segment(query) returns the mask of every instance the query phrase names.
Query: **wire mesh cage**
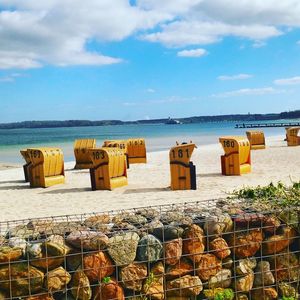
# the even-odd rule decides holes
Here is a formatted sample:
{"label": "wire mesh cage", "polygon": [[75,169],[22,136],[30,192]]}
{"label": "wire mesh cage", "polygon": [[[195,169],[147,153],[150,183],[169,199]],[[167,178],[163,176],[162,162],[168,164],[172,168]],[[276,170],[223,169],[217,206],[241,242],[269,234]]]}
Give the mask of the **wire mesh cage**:
{"label": "wire mesh cage", "polygon": [[298,299],[300,271],[299,258],[300,247],[299,230],[300,208],[290,207],[274,209],[263,209],[246,201],[234,202],[227,200],[212,200],[210,201],[158,206],[98,213],[5,222],[0,223],[0,299],[78,299],[82,300],[97,299],[158,299],[214,299],[218,300],[243,299]]}

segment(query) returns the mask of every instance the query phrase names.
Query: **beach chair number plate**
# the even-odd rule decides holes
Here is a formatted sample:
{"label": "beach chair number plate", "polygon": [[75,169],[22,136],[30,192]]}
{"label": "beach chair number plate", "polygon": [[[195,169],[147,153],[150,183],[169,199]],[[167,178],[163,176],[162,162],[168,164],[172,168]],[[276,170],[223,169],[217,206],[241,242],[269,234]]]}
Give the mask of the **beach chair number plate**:
{"label": "beach chair number plate", "polygon": [[96,160],[100,159],[104,159],[105,155],[103,151],[95,151],[97,152],[93,152],[93,155],[94,159],[98,159]]}
{"label": "beach chair number plate", "polygon": [[[178,152],[178,156],[179,158],[183,158],[184,154],[185,153],[186,153],[186,157],[188,158],[190,157],[189,154],[189,150],[187,149],[184,151],[183,149],[179,149]],[[174,150],[172,150],[173,157],[175,160],[176,156],[176,151]]]}
{"label": "beach chair number plate", "polygon": [[230,147],[234,148],[234,142],[235,141],[225,140],[223,142],[224,147]]}

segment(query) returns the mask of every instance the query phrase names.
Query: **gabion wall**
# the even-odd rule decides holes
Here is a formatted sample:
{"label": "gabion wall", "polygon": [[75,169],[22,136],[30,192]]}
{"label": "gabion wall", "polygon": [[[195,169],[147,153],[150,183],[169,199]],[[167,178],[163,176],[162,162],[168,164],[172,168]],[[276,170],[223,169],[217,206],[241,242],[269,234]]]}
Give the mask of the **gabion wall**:
{"label": "gabion wall", "polygon": [[0,299],[22,298],[27,299],[77,299],[82,300],[97,299],[178,299],[214,299],[218,300],[237,299],[282,299],[287,300],[298,299],[300,273],[299,268],[299,214],[296,208],[290,208],[265,211],[243,203],[233,204],[221,200],[144,208],[139,209],[86,215],[77,215],[0,223]]}

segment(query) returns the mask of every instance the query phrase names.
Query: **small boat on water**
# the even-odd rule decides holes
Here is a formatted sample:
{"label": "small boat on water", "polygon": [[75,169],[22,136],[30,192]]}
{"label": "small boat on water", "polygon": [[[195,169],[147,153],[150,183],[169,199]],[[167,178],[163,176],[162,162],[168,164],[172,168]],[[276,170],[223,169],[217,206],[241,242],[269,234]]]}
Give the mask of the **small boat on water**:
{"label": "small boat on water", "polygon": [[178,120],[174,119],[173,119],[169,117],[167,121],[166,120],[165,124],[170,125],[176,125],[181,124],[183,123]]}

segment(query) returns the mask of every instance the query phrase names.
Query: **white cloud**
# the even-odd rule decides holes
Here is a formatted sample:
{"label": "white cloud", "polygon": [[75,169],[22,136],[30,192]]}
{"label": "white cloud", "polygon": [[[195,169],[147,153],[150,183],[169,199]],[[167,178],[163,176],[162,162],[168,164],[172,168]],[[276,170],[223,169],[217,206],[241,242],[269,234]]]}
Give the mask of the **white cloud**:
{"label": "white cloud", "polygon": [[296,0],[287,0],[283,1],[273,0],[211,0],[136,0],[134,5],[127,0],[63,0],[0,0],[0,69],[6,69],[17,68],[21,69],[36,68],[49,64],[61,66],[78,65],[104,65],[122,62],[122,58],[109,56],[110,54],[90,50],[89,43],[94,42],[118,42],[130,37],[139,37],[144,40],[152,42],[158,42],[168,47],[184,47],[194,45],[199,46],[217,42],[228,36],[252,40],[256,46],[263,45],[268,38],[276,37],[295,27],[300,27],[300,2]]}
{"label": "white cloud", "polygon": [[274,84],[279,85],[296,85],[300,84],[300,76],[295,76],[297,77],[285,78],[274,80]]}
{"label": "white cloud", "polygon": [[240,96],[254,96],[252,95],[258,96],[272,94],[278,94],[286,92],[283,90],[274,89],[273,87],[264,87],[262,88],[247,88],[231,91],[217,94],[213,94],[212,97],[220,98],[224,98]]}
{"label": "white cloud", "polygon": [[4,76],[6,77],[0,77],[0,82],[5,83],[9,83],[14,82],[14,78],[9,76]]}
{"label": "white cloud", "polygon": [[184,50],[177,52],[177,56],[182,57],[200,57],[205,55],[209,53],[204,49],[200,48],[197,49],[185,50]]}
{"label": "white cloud", "polygon": [[298,45],[300,45],[300,40],[295,43]]}
{"label": "white cloud", "polygon": [[253,77],[253,75],[247,74],[240,74],[236,75],[222,75],[217,78],[222,81],[235,80],[239,80],[248,79]]}
{"label": "white cloud", "polygon": [[155,93],[155,90],[151,88],[148,88],[146,91],[146,92],[151,93]]}

